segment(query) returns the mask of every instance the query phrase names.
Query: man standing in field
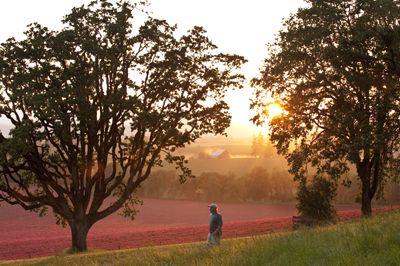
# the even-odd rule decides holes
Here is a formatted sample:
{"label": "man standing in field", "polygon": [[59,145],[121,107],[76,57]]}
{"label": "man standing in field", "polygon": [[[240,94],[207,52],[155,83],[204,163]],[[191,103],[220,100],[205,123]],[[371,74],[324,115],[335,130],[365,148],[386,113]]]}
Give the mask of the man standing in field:
{"label": "man standing in field", "polygon": [[215,246],[220,244],[220,241],[222,233],[222,225],[223,225],[221,213],[220,215],[217,210],[218,208],[216,204],[214,203],[210,203],[212,204],[208,205],[210,212],[210,220],[208,238],[208,246],[211,247]]}

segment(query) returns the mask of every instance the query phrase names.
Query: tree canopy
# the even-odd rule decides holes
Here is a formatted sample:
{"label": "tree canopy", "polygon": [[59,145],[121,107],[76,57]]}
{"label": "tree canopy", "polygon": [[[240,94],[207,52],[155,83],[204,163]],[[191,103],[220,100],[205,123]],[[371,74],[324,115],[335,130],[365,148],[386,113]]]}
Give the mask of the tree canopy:
{"label": "tree canopy", "polygon": [[282,104],[286,112],[280,116],[273,119],[270,124],[272,130],[271,137],[279,152],[285,156],[296,179],[303,179],[312,174],[316,177],[338,180],[349,168],[351,163],[355,166],[362,185],[361,198],[363,215],[371,214],[371,201],[375,196],[379,196],[388,177],[392,176],[391,168],[398,164],[400,123],[400,7],[399,1],[387,0],[329,0],[325,1],[309,0],[306,7],[302,8],[285,20],[284,26],[268,49],[269,54],[264,63],[260,77],[253,80],[255,92],[251,106],[259,111],[253,121],[260,124],[265,120],[263,100],[270,95]]}
{"label": "tree canopy", "polygon": [[166,162],[173,163],[182,170],[181,181],[192,175],[185,165],[184,157],[174,154],[175,149],[193,142],[204,134],[223,134],[230,123],[228,107],[223,98],[227,88],[238,88],[242,86],[243,76],[236,71],[246,61],[241,56],[219,53],[216,46],[206,37],[204,28],[196,27],[177,38],[176,27],[169,25],[166,21],[150,18],[140,27],[133,21],[139,5],[123,1],[113,4],[105,0],[96,0],[85,6],[75,8],[63,18],[64,28],[59,31],[54,31],[35,23],[29,26],[22,40],[10,39],[0,45],[0,116],[12,125],[12,131],[0,133],[0,201],[20,205],[27,210],[39,211],[42,215],[50,207],[60,222],[70,226],[72,234],[72,250],[77,251],[86,250],[87,233],[93,224],[122,208],[122,215],[133,218],[136,212],[134,207],[137,202],[134,192],[149,175],[153,167],[162,165]]}

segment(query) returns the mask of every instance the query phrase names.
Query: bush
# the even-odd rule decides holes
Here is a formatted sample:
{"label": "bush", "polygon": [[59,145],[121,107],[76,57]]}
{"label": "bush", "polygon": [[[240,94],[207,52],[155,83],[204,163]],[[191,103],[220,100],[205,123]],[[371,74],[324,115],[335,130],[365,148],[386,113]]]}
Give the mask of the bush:
{"label": "bush", "polygon": [[314,223],[330,223],[336,221],[336,211],[332,203],[332,202],[336,195],[336,185],[333,183],[325,179],[320,177],[315,177],[311,183],[312,184],[307,184],[306,180],[301,181],[298,189],[297,198],[298,202],[296,206],[301,216],[317,222]]}

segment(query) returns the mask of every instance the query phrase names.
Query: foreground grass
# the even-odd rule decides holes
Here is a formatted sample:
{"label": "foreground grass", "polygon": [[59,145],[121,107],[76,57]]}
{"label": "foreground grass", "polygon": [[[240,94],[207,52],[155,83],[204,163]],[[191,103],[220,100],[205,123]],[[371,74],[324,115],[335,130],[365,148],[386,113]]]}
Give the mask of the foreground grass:
{"label": "foreground grass", "polygon": [[210,250],[205,247],[205,243],[196,243],[116,251],[99,251],[73,255],[64,255],[35,259],[0,263],[0,265],[400,265],[400,213],[391,213],[353,223],[341,223],[334,226],[312,229],[304,229],[291,232],[245,238],[229,239],[223,240],[221,246]]}

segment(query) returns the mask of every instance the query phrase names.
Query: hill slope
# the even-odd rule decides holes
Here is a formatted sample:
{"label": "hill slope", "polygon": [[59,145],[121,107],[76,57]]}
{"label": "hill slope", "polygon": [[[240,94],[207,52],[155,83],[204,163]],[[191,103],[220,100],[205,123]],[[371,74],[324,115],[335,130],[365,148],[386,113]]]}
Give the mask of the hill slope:
{"label": "hill slope", "polygon": [[[400,236],[398,228],[400,221],[400,212],[395,212],[352,223],[340,223],[334,226],[312,229],[304,229],[293,232],[279,233],[255,237],[240,238],[224,240],[221,246],[210,250],[206,248],[204,243],[197,243],[117,251],[102,251],[76,255],[63,255],[39,259],[19,261],[14,261],[12,265],[311,265],[397,265],[400,260]],[[0,265],[7,265],[11,262],[6,262]]]}

